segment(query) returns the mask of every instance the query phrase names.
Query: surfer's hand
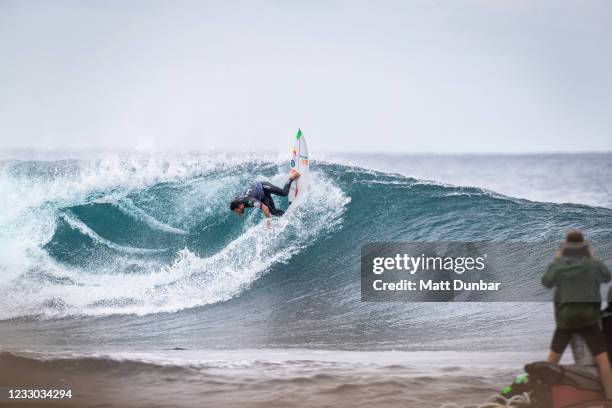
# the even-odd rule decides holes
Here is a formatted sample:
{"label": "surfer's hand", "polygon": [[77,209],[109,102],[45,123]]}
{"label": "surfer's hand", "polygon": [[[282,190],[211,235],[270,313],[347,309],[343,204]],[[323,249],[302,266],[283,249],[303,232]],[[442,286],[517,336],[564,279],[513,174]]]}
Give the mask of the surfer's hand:
{"label": "surfer's hand", "polygon": [[272,225],[271,220],[271,218],[267,218],[266,221],[265,229],[267,230],[271,229]]}
{"label": "surfer's hand", "polygon": [[270,219],[271,215],[270,212],[269,207],[263,204],[261,206],[262,212],[263,210],[264,216],[268,219]]}

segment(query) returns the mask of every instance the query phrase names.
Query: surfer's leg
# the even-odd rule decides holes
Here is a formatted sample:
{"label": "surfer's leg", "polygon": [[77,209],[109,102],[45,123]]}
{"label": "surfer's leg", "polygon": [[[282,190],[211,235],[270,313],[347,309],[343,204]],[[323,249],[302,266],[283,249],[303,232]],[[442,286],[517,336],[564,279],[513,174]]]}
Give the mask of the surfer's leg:
{"label": "surfer's leg", "polygon": [[284,186],[282,189],[268,182],[262,182],[262,185],[264,190],[264,194],[269,195],[269,194],[273,194],[279,196],[287,196],[289,192],[290,188],[290,186],[293,180],[289,180]]}
{"label": "surfer's leg", "polygon": [[273,200],[269,193],[268,194],[264,188],[264,198],[262,199],[262,203],[266,205],[268,207],[271,214],[276,216],[280,216],[284,214],[284,211],[277,209]]}
{"label": "surfer's leg", "polygon": [[279,217],[283,215],[285,211],[278,209],[274,209],[274,212],[271,211],[271,214],[275,216],[279,216]]}

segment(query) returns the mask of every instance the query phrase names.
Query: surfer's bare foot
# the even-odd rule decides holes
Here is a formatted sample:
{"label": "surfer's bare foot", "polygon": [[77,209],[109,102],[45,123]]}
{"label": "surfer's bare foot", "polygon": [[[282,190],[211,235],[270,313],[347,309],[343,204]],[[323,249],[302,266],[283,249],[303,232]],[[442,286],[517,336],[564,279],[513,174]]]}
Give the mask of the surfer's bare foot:
{"label": "surfer's bare foot", "polygon": [[292,180],[294,180],[301,176],[301,174],[299,172],[295,171],[290,175],[289,179]]}

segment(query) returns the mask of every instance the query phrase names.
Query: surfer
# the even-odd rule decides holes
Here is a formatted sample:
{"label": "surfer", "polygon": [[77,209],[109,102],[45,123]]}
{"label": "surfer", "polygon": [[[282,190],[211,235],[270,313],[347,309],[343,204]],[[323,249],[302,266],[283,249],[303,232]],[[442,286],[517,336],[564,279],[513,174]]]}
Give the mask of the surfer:
{"label": "surfer", "polygon": [[275,204],[271,195],[275,195],[284,197],[289,194],[291,183],[301,175],[297,171],[293,171],[283,189],[265,181],[257,181],[250,186],[242,195],[233,199],[230,204],[230,209],[240,216],[244,214],[245,208],[258,208],[262,210],[266,218],[270,219],[271,215],[278,216],[282,216],[284,211],[276,208]]}

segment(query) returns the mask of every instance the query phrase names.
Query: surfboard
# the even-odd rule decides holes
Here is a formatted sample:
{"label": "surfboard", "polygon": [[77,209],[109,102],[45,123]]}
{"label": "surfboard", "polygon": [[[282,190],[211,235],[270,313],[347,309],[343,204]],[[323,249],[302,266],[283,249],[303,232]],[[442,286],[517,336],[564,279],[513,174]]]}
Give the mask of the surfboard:
{"label": "surfboard", "polygon": [[302,175],[291,184],[288,200],[291,203],[302,197],[303,193],[307,190],[309,174],[309,163],[308,150],[306,140],[300,128],[298,130],[295,137],[293,148],[291,152],[290,169],[290,175],[297,171]]}

